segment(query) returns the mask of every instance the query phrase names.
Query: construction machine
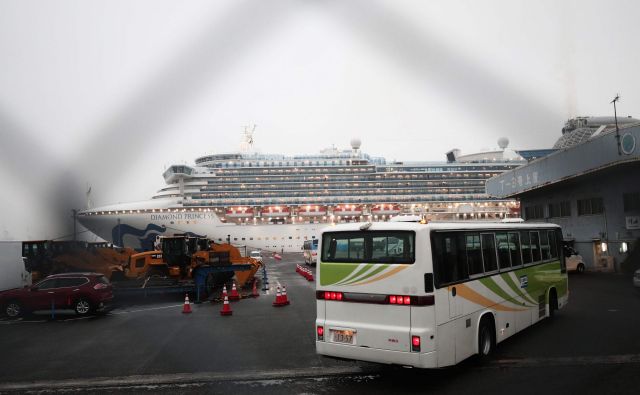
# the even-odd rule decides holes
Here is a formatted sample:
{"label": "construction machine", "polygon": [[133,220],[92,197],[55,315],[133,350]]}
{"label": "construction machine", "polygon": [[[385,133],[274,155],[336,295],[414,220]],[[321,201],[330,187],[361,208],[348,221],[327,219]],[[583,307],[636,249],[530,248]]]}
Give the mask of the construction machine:
{"label": "construction machine", "polygon": [[[250,257],[243,257],[238,248],[229,244],[217,244],[209,239],[185,235],[177,235],[175,236],[159,236],[156,242],[156,250],[144,252],[132,255],[128,263],[124,268],[124,276],[129,279],[137,279],[155,277],[171,278],[177,280],[184,280],[194,277],[194,272],[199,269],[210,268],[214,270],[207,270],[206,285],[207,291],[228,281],[235,275],[237,285],[241,287],[245,285],[248,280],[252,279],[262,263]],[[239,265],[237,270],[233,270],[233,265]]]}

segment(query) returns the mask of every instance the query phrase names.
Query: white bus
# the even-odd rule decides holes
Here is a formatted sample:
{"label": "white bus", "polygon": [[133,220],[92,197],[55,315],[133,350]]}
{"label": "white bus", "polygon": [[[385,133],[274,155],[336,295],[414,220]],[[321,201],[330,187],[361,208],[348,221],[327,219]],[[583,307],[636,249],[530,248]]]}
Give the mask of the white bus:
{"label": "white bus", "polygon": [[491,353],[496,344],[546,317],[551,317],[568,302],[568,284],[561,243],[561,228],[552,224],[500,223],[392,223],[343,224],[324,229],[320,241],[317,275],[316,352],[323,355],[342,358],[425,368],[443,367],[455,364],[475,354],[485,357]]}

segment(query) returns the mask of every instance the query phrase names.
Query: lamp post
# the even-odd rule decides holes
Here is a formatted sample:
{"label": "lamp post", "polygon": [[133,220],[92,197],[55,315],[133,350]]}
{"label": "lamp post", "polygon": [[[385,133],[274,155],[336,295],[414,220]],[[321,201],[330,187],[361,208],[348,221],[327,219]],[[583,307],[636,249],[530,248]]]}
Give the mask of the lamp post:
{"label": "lamp post", "polygon": [[616,140],[617,144],[618,154],[621,155],[620,140],[619,130],[617,120],[617,115],[616,102],[620,99],[619,94],[617,94],[615,98],[611,101],[614,107],[614,116],[616,131]]}

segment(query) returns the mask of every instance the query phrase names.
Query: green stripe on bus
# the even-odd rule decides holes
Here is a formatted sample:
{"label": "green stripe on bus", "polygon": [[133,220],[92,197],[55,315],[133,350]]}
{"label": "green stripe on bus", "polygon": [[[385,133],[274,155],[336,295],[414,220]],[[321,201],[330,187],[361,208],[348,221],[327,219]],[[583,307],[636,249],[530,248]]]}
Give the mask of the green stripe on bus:
{"label": "green stripe on bus", "polygon": [[[378,267],[370,273],[366,275],[367,276],[361,278],[357,278],[357,277],[345,283],[341,284],[342,285],[348,285],[361,281],[368,279],[384,270],[389,266],[387,265],[378,265],[381,267]],[[369,268],[373,265],[368,265],[368,269]]]}
{"label": "green stripe on bus", "polygon": [[350,264],[332,263],[320,263],[320,285],[324,286],[327,285],[332,285],[337,283],[343,280],[349,276],[353,271],[357,269],[357,265]]}
{"label": "green stripe on bus", "polygon": [[[506,292],[490,277],[486,277],[479,280],[486,287],[501,298],[501,300],[508,301],[512,301],[513,297]],[[519,304],[521,303],[516,303]]]}
{"label": "green stripe on bus", "polygon": [[529,303],[533,304],[534,306],[538,304],[537,303],[531,299],[529,295],[523,292],[520,288],[513,280],[510,275],[512,273],[510,272],[506,273],[502,273],[501,276],[502,278],[509,287],[524,300]]}
{"label": "green stripe on bus", "polygon": [[344,280],[345,282],[348,278],[350,283],[354,278],[356,278],[364,273],[371,268],[372,264],[362,264],[357,266],[359,267],[348,276],[339,281],[340,282],[335,285],[344,285]]}

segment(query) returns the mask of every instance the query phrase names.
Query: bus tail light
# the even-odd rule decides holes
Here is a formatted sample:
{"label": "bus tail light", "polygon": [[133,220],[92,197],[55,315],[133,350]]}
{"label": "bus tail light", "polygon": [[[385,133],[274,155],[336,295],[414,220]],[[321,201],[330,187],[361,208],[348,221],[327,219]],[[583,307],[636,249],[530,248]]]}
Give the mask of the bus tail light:
{"label": "bus tail light", "polygon": [[416,335],[412,336],[412,351],[416,352],[420,352],[421,346],[421,340],[420,336],[414,336]]}
{"label": "bus tail light", "polygon": [[388,298],[388,303],[390,304],[405,305],[421,305],[421,299],[416,297],[412,298],[411,296],[393,295],[389,295]]}
{"label": "bus tail light", "polygon": [[324,339],[324,330],[323,326],[317,326],[317,334],[318,340],[323,341]]}
{"label": "bus tail light", "polygon": [[319,291],[321,292],[317,292],[317,299],[334,300],[338,301],[342,301],[344,297],[343,293],[341,292]]}

